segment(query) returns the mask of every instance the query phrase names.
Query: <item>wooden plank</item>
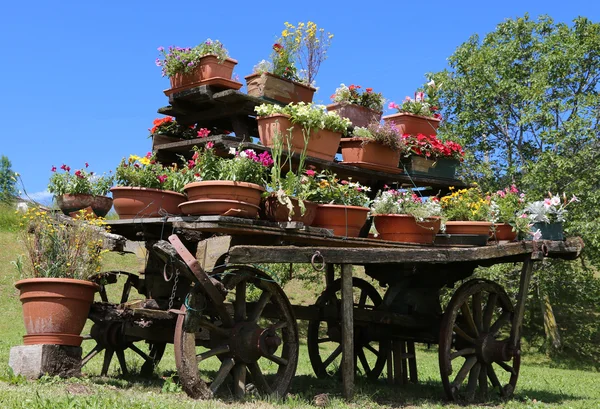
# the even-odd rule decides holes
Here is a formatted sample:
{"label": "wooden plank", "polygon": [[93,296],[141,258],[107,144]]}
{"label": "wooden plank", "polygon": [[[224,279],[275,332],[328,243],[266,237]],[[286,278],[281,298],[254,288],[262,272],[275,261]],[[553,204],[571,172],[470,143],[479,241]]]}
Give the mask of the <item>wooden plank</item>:
{"label": "wooden plank", "polygon": [[530,257],[524,261],[522,268],[520,279],[519,290],[517,297],[517,302],[513,319],[510,337],[510,344],[514,352],[519,354],[518,348],[521,336],[523,319],[528,292],[533,269],[533,262]]}
{"label": "wooden plank", "polygon": [[341,320],[342,328],[342,372],[343,394],[344,398],[348,400],[352,399],[354,392],[354,319],[353,314],[354,310],[353,305],[352,272],[352,264],[342,264],[341,268],[342,292],[341,296],[342,312]]}
{"label": "wooden plank", "polygon": [[[280,263],[309,263],[316,251],[320,251],[325,263],[373,264],[390,263],[425,263],[444,264],[458,262],[483,262],[487,261],[504,262],[523,260],[533,251],[533,242],[528,241],[469,248],[352,248],[348,247],[338,248],[286,246],[235,246],[230,249],[229,260],[233,263],[259,263],[263,262]],[[578,256],[582,248],[578,238],[572,238],[562,242],[545,242],[549,257],[572,258]]]}

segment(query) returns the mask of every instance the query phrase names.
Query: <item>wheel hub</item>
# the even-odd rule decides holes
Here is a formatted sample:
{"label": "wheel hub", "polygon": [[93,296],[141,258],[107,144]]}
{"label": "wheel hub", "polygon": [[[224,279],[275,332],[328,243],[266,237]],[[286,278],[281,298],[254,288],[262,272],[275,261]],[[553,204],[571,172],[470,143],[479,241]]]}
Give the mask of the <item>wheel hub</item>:
{"label": "wheel hub", "polygon": [[476,352],[479,360],[484,363],[489,364],[493,362],[508,361],[512,359],[513,355],[512,350],[510,347],[508,340],[496,340],[492,334],[483,334],[476,340]]}
{"label": "wheel hub", "polygon": [[275,330],[268,328],[262,328],[254,323],[245,322],[237,324],[232,331],[230,349],[234,357],[247,364],[255,362],[263,355],[271,355],[275,353],[282,342],[281,338],[277,334]]}

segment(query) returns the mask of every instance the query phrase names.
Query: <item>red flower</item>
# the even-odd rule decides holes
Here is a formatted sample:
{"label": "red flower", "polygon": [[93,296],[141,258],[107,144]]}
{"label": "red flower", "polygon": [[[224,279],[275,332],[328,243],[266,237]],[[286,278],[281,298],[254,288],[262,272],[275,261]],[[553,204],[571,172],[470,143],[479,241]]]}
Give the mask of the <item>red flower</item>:
{"label": "red flower", "polygon": [[343,185],[347,185],[350,183],[346,180],[342,180],[341,183]]}
{"label": "red flower", "polygon": [[211,141],[207,143],[206,146],[207,149],[212,149],[214,146],[214,142]]}
{"label": "red flower", "polygon": [[52,172],[56,172],[57,168],[54,166],[52,166],[51,170]]}
{"label": "red flower", "polygon": [[152,156],[152,152],[149,152],[146,154],[146,158],[150,159]]}
{"label": "red flower", "polygon": [[168,178],[167,175],[158,175],[157,178],[161,184],[165,182],[167,179]]}
{"label": "red flower", "polygon": [[81,179],[84,179],[85,177],[81,172],[80,170],[77,170],[75,173],[76,176]]}
{"label": "red flower", "polygon": [[195,165],[195,161],[193,160],[188,160],[188,165],[187,163],[188,169],[192,169]]}
{"label": "red flower", "polygon": [[278,53],[279,53],[283,52],[283,48],[284,48],[281,44],[277,43],[276,42],[273,46],[273,49]]}
{"label": "red flower", "polygon": [[370,93],[374,90],[371,88],[366,88],[366,92],[369,93]]}
{"label": "red flower", "polygon": [[88,168],[89,166],[89,165],[86,161],[85,163],[85,167]]}
{"label": "red flower", "polygon": [[311,176],[311,177],[315,175],[316,172],[313,170],[306,170],[306,175]]}
{"label": "red flower", "polygon": [[192,158],[194,161],[198,159],[199,157],[199,153],[197,152],[195,152]]}

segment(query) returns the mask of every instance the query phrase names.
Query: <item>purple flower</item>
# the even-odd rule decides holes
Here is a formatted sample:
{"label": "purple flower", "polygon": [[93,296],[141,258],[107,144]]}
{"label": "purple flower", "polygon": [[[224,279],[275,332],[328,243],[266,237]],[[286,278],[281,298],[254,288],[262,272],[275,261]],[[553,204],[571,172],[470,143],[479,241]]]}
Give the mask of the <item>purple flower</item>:
{"label": "purple flower", "polygon": [[156,66],[161,66],[161,62],[159,58],[157,58],[155,62],[156,64]]}
{"label": "purple flower", "polygon": [[190,67],[194,65],[193,62],[190,62],[186,65],[189,67]]}
{"label": "purple flower", "polygon": [[213,43],[209,40],[207,40],[206,43],[207,45],[211,45]]}
{"label": "purple flower", "polygon": [[156,49],[160,52],[163,52],[164,51],[164,47],[161,46]]}

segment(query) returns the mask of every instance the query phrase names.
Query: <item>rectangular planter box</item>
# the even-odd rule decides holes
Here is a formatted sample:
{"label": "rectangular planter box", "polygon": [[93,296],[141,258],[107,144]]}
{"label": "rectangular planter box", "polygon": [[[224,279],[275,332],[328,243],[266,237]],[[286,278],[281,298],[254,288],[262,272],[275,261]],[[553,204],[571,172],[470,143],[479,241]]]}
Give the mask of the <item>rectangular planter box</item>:
{"label": "rectangular planter box", "polygon": [[455,179],[456,170],[460,163],[457,159],[443,158],[436,160],[428,159],[424,157],[416,156],[410,156],[407,158],[403,158],[401,163],[406,169],[408,173],[418,175],[425,175],[435,177],[451,179]]}
{"label": "rectangular planter box", "polygon": [[440,119],[430,117],[426,117],[407,113],[399,113],[383,117],[384,122],[395,124],[401,134],[405,134],[416,135],[420,134],[429,135],[437,135],[437,128],[439,127]]}
{"label": "rectangular planter box", "polygon": [[285,104],[302,102],[311,103],[316,89],[293,81],[284,79],[269,73],[253,74],[245,77],[248,95],[264,99],[270,101]]}
{"label": "rectangular planter box", "polygon": [[329,105],[326,107],[328,111],[332,111],[336,113],[341,117],[349,119],[354,127],[367,127],[371,122],[379,123],[383,113],[359,105],[351,104],[334,103]]}
{"label": "rectangular planter box", "polygon": [[[541,240],[549,240],[560,241],[564,240],[563,227],[562,222],[547,223],[541,222],[537,222],[531,227],[531,231],[535,232],[539,229],[541,233]],[[533,235],[528,235],[527,240],[533,240]]]}
{"label": "rectangular planter box", "polygon": [[395,151],[388,147],[377,143],[371,142],[363,143],[364,140],[360,138],[342,138],[340,144],[344,163],[351,164],[355,166],[384,171],[399,172],[398,165],[400,158],[400,152]]}

